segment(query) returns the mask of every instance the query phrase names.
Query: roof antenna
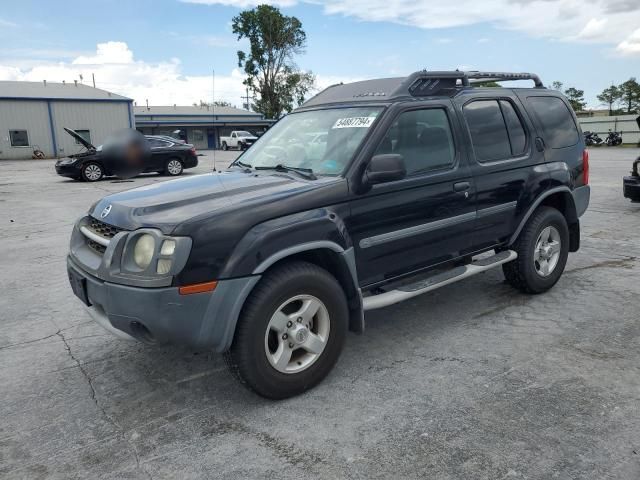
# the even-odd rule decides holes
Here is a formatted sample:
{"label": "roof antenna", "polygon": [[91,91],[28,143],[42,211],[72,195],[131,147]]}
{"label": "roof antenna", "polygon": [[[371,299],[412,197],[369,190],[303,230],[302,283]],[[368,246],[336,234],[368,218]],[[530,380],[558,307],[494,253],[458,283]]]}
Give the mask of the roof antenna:
{"label": "roof antenna", "polygon": [[213,159],[213,171],[216,172],[216,161],[215,157],[217,138],[215,124],[215,69],[212,69],[212,126],[214,138],[213,153],[212,155]]}

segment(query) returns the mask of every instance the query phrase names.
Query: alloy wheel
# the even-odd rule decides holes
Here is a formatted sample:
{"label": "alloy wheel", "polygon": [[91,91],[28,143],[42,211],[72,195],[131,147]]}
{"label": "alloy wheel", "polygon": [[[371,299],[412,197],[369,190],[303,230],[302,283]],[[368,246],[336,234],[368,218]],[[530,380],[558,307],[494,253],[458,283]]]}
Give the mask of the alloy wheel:
{"label": "alloy wheel", "polygon": [[542,277],[546,277],[552,274],[558,263],[561,251],[561,239],[559,231],[554,226],[547,226],[542,230],[537,239],[534,250],[534,266],[537,273]]}
{"label": "alloy wheel", "polygon": [[265,352],[270,363],[277,371],[288,374],[297,373],[306,369],[316,362],[325,348],[329,338],[330,328],[330,317],[326,307],[322,301],[311,295],[298,295],[283,302],[272,316],[266,329],[264,342]]}

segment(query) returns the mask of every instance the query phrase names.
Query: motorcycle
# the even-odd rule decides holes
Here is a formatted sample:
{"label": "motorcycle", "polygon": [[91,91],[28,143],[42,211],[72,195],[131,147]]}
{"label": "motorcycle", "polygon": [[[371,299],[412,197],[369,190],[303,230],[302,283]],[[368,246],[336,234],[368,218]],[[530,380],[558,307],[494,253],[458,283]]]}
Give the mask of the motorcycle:
{"label": "motorcycle", "polygon": [[621,144],[622,140],[621,133],[620,133],[613,131],[609,131],[608,137],[606,138],[606,142],[607,146],[617,146]]}
{"label": "motorcycle", "polygon": [[586,145],[589,146],[593,146],[602,145],[604,142],[598,135],[597,133],[588,131],[584,131],[584,140]]}

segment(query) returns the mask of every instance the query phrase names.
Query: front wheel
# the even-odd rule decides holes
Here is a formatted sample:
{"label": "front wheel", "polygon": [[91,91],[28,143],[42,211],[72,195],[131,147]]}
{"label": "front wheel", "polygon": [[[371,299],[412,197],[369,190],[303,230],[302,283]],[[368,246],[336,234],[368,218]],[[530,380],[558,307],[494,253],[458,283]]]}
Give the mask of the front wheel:
{"label": "front wheel", "polygon": [[262,396],[274,399],[282,399],[297,395],[318,384],[331,370],[339,357],[347,331],[348,321],[348,309],[345,295],[339,283],[329,272],[313,264],[302,262],[293,262],[276,267],[265,275],[248,298],[241,314],[231,348],[225,355],[230,370],[244,384]]}
{"label": "front wheel", "polygon": [[222,145],[222,150],[224,151],[228,150],[228,147],[226,142],[223,142]]}
{"label": "front wheel", "polygon": [[91,162],[93,163],[88,163],[82,167],[81,176],[84,181],[90,182],[94,182],[99,180],[103,177],[104,173],[102,168],[100,164]]}
{"label": "front wheel", "polygon": [[503,265],[503,271],[507,282],[524,293],[538,294],[547,291],[556,284],[564,270],[568,256],[569,246],[569,233],[567,223],[563,214],[555,208],[547,207],[539,207],[524,227],[515,243],[510,247],[518,253],[518,259]]}
{"label": "front wheel", "polygon": [[170,176],[179,176],[183,171],[183,165],[181,161],[177,159],[169,159],[166,164],[165,173]]}

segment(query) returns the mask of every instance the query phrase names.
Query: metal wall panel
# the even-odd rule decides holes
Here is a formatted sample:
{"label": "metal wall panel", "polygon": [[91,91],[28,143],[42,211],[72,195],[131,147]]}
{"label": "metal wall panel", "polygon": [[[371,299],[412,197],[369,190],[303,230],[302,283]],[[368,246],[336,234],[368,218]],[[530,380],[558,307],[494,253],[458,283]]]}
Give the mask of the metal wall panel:
{"label": "metal wall panel", "polygon": [[59,101],[51,101],[55,132],[58,146],[58,156],[65,156],[79,152],[84,148],[75,142],[73,138],[64,131],[63,126],[76,130],[89,130],[92,143],[96,146],[102,144],[109,135],[118,129],[129,128],[129,104],[125,102],[87,102]]}
{"label": "metal wall panel", "polygon": [[[52,138],[50,132],[50,128],[47,101],[0,100],[0,159],[17,159],[32,158],[33,145],[37,145],[49,158],[54,155]],[[24,130],[28,130],[29,147],[11,147],[9,135],[9,130]]]}
{"label": "metal wall panel", "polygon": [[623,144],[638,144],[640,141],[640,129],[636,121],[637,114],[625,115],[606,117],[608,116],[598,116],[582,118],[578,118],[580,124],[583,131],[589,131],[597,133],[604,141],[610,129],[622,133]]}

